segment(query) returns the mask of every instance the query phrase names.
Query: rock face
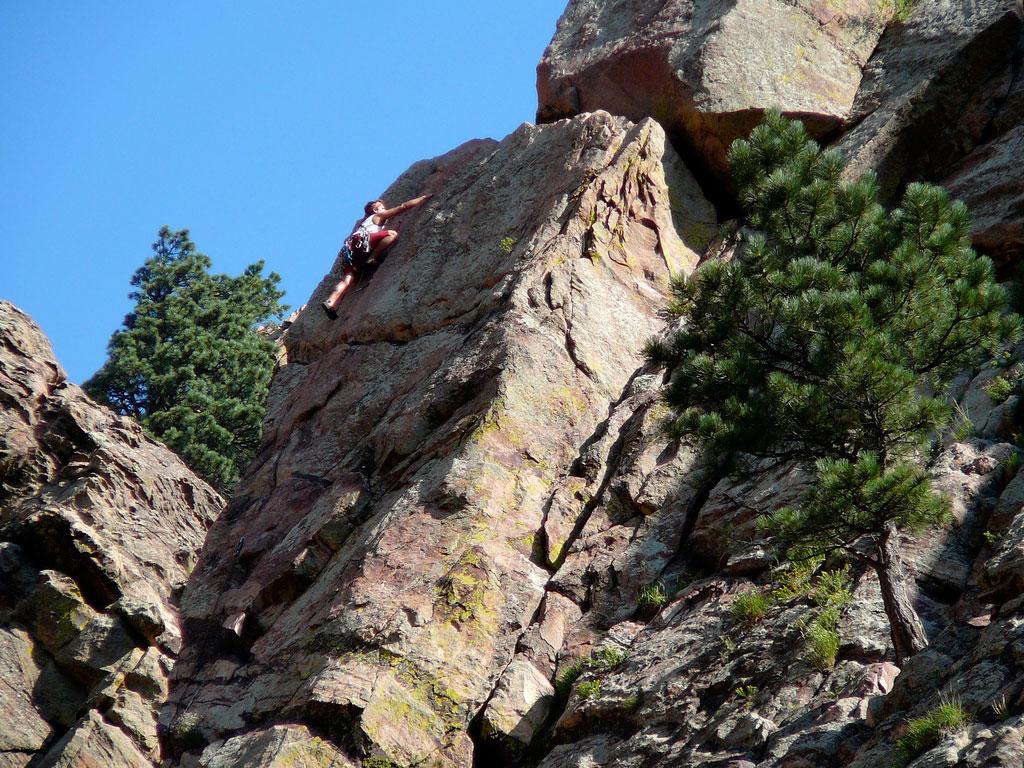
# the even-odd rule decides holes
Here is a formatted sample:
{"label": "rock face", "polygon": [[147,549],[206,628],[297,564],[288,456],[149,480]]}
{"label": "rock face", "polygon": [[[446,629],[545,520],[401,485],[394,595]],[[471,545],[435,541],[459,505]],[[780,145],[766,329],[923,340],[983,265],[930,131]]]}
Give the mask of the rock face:
{"label": "rock face", "polygon": [[[661,327],[668,275],[737,251],[746,235],[741,227],[717,228],[714,211],[672,144],[723,191],[725,148],[771,105],[802,118],[850,159],[854,170],[877,169],[887,194],[916,178],[942,179],[977,209],[977,244],[1012,255],[1019,226],[1019,193],[1009,172],[1019,136],[1020,4],[924,2],[902,21],[881,3],[707,2],[572,1],[538,70],[541,127],[525,125],[501,142],[478,141],[412,167],[383,196],[389,200],[436,193],[402,225],[402,236],[377,273],[346,298],[333,324],[316,307],[338,275],[329,275],[283,337],[285,356],[273,383],[264,446],[244,485],[213,529],[182,597],[186,639],[161,719],[170,766],[281,764],[580,767],[602,765],[773,766],[792,768],[893,764],[908,719],[924,715],[945,696],[958,697],[975,724],[937,740],[917,764],[1011,765],[1024,757],[1020,590],[1024,584],[1023,484],[1013,476],[1018,397],[993,402],[1002,367],[964,373],[950,395],[974,423],[942,438],[929,466],[955,513],[950,525],[902,540],[912,593],[932,644],[902,669],[895,666],[877,579],[863,567],[844,571],[836,648],[818,647],[812,637],[825,586],[781,571],[753,520],[799,497],[805,480],[789,467],[712,482],[691,452],[663,435],[662,374],[644,366],[640,349]],[[750,591],[767,596],[766,617],[749,621],[737,607]]]}
{"label": "rock face", "polygon": [[886,4],[871,0],[829,3],[812,0],[731,0],[722,2],[619,0],[571,0],[539,65],[537,77],[539,122],[600,108],[638,120],[651,115],[672,133],[680,135],[695,154],[695,159],[709,166],[721,181],[727,181],[725,154],[732,140],[748,133],[767,108],[774,107],[804,119],[814,134],[822,137],[846,122],[851,116],[864,69],[893,12]]}
{"label": "rock face", "polygon": [[1021,3],[1016,0],[984,0],[965,4],[956,0],[939,0],[917,4],[907,20],[889,25],[868,65],[850,117],[855,124],[835,144],[848,159],[848,174],[858,175],[870,169],[878,172],[883,192],[892,196],[904,183],[922,179],[939,182],[949,171],[950,167],[975,147],[1001,134],[1020,121]]}
{"label": "rock face", "polygon": [[150,766],[160,758],[155,712],[167,694],[167,677],[182,640],[172,595],[184,582],[209,525],[222,506],[220,498],[169,451],[145,437],[138,426],[91,402],[79,388],[67,383],[46,338],[23,312],[0,300],[0,679],[0,766]]}
{"label": "rock face", "polygon": [[[778,565],[755,517],[799,498],[806,479],[791,467],[771,467],[741,478],[711,476],[689,450],[665,437],[662,373],[644,366],[642,347],[662,326],[669,276],[741,252],[748,232],[736,222],[720,227],[708,198],[726,196],[725,150],[772,105],[801,118],[850,161],[850,175],[873,169],[890,199],[917,178],[941,182],[972,209],[976,244],[1012,267],[1024,233],[1019,163],[1024,115],[1024,53],[1020,0],[927,0],[896,16],[894,2],[571,0],[538,69],[540,126],[524,125],[502,141],[480,140],[411,167],[384,195],[390,202],[433,191],[433,199],[400,222],[401,236],[375,275],[365,275],[330,322],[317,307],[338,276],[338,264],[286,328],[267,330],[282,345],[259,457],[189,567],[219,500],[165,452],[66,385],[38,330],[0,303],[0,685],[0,766],[148,765],[160,755],[166,768],[467,766],[797,768],[1024,764],[1024,473],[1018,473],[1021,398],[1005,392],[1024,347],[979,371],[964,371],[948,394],[963,419],[937,441],[927,465],[954,512],[950,524],[901,539],[910,591],[932,644],[898,668],[873,570],[829,561],[832,584]],[[903,756],[897,746],[912,720],[953,698],[972,716],[969,724]],[[834,645],[814,632],[827,604],[838,613]],[[743,610],[753,592],[765,598],[763,619]]]}
{"label": "rock face", "polygon": [[[598,113],[541,127],[524,126],[500,143],[477,142],[411,168],[383,196],[390,201],[433,190],[435,197],[414,216],[377,274],[345,301],[334,324],[316,306],[335,278],[328,278],[287,333],[288,365],[278,374],[263,454],[212,532],[182,599],[187,639],[164,720],[173,750],[214,766],[238,734],[268,731],[280,717],[326,734],[354,760],[379,758],[396,764],[469,765],[480,712],[490,739],[528,741],[544,721],[551,701],[550,660],[515,654],[537,615],[564,622],[560,596],[549,597],[553,565],[576,535],[570,530],[548,537],[552,498],[569,485],[590,483],[582,452],[606,433],[609,409],[630,392],[643,344],[657,329],[670,273],[691,270],[716,225],[713,211],[657,126]],[[550,648],[561,645],[550,628]]]}

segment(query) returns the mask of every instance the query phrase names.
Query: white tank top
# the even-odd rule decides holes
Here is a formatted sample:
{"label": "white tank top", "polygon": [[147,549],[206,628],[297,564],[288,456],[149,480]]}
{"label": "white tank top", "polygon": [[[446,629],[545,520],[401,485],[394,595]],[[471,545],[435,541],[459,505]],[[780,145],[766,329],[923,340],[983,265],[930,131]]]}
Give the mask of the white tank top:
{"label": "white tank top", "polygon": [[370,234],[374,234],[383,230],[383,226],[379,224],[374,223],[374,216],[377,214],[370,214],[362,223],[359,228]]}

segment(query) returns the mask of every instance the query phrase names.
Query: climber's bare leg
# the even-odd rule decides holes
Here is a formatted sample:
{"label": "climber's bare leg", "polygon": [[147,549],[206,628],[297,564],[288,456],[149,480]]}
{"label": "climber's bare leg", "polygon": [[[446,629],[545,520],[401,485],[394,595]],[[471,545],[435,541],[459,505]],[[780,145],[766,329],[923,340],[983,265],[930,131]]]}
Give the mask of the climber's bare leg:
{"label": "climber's bare leg", "polygon": [[398,235],[397,231],[393,230],[384,230],[371,236],[371,242],[372,248],[369,256],[368,261],[372,263],[376,263],[387,249],[394,243]]}
{"label": "climber's bare leg", "polygon": [[346,270],[344,277],[337,284],[328,298],[323,303],[323,307],[330,317],[336,310],[338,305],[346,291],[350,288],[356,278],[354,272]]}

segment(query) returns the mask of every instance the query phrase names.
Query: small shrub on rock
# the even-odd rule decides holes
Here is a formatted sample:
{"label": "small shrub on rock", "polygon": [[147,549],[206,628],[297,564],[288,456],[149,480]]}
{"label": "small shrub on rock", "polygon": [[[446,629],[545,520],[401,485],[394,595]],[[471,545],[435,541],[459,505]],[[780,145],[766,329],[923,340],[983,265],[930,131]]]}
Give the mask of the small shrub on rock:
{"label": "small shrub on rock", "polygon": [[833,605],[824,610],[811,622],[806,631],[808,659],[812,665],[822,671],[826,671],[832,668],[835,664],[840,645],[838,626],[840,616],[838,608]]}
{"label": "small shrub on rock", "polygon": [[655,616],[667,602],[668,596],[664,586],[660,581],[656,581],[641,588],[638,594],[637,607],[639,613],[644,616]]}
{"label": "small shrub on rock", "polygon": [[907,724],[907,730],[897,743],[898,754],[901,765],[905,765],[919,755],[938,744],[944,735],[953,733],[968,726],[972,721],[971,717],[963,708],[957,697],[942,697],[938,706],[921,717],[910,720]]}
{"label": "small shrub on rock", "polygon": [[586,659],[582,659],[574,662],[564,669],[562,673],[555,678],[554,685],[555,693],[558,700],[564,702],[568,699],[576,682],[586,669]]}
{"label": "small shrub on rock", "polygon": [[1015,388],[1015,384],[1007,378],[1003,376],[996,376],[985,388],[986,393],[993,403],[999,404],[1005,402],[1013,393]]}
{"label": "small shrub on rock", "polygon": [[740,623],[746,626],[750,626],[764,619],[770,606],[769,597],[757,591],[744,593],[738,596],[732,605],[731,610],[733,617]]}

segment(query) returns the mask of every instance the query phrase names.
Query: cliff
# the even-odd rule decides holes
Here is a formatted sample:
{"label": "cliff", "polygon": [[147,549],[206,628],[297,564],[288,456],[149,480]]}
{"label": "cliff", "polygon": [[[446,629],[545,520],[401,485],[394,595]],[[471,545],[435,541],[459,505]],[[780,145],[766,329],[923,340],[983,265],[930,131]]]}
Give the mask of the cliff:
{"label": "cliff", "polygon": [[[0,763],[21,766],[49,749],[48,764],[74,765],[80,740],[128,736],[133,749],[99,764],[222,768],[226,766],[704,766],[801,768],[893,765],[908,722],[955,698],[973,721],[922,750],[911,766],[1024,764],[1024,475],[1017,473],[1018,397],[1000,397],[992,383],[1019,357],[961,375],[949,394],[967,421],[937,443],[928,468],[955,511],[951,524],[902,540],[915,600],[932,644],[898,668],[873,572],[852,568],[832,586],[781,574],[753,519],[798,497],[805,481],[786,467],[705,487],[695,456],[663,434],[662,374],[642,363],[644,341],[662,332],[669,277],[734,254],[744,241],[725,167],[725,149],[774,105],[803,120],[820,140],[844,154],[851,174],[875,170],[887,197],[919,178],[943,184],[972,208],[975,244],[1009,274],[1023,247],[1024,203],[1018,159],[1024,120],[1024,14],[1020,2],[935,0],[917,5],[850,2],[571,0],[538,69],[538,125],[523,125],[501,141],[475,141],[413,166],[382,194],[389,203],[432,191],[431,201],[401,220],[401,236],[380,267],[345,298],[333,323],[317,307],[339,275],[337,264],[284,333],[260,454],[203,543],[197,559],[150,554],[153,541],[185,536],[176,552],[195,552],[216,498],[181,475],[183,506],[154,516],[171,527],[132,541],[121,524],[90,511],[136,493],[106,488],[53,514],[71,532],[41,537],[40,498],[95,484],[98,448],[36,451],[46,460],[17,461],[17,497],[3,502],[4,574],[17,598],[0,604],[6,637],[43,649],[13,708],[29,717]],[[123,622],[137,652],[175,662],[169,681],[148,687],[146,729],[133,730],[114,704],[141,689],[128,681],[103,696],[83,691],[98,674],[64,658],[85,641],[49,641],[38,613],[43,589],[75,598],[92,621]],[[22,389],[3,403],[20,425],[43,423],[20,403],[70,397],[55,366],[21,363],[0,369]],[[145,481],[152,462],[171,462],[121,419],[89,412],[148,458],[106,449]],[[843,596],[834,658],[815,655],[807,634],[830,590]],[[74,715],[54,711],[36,681],[51,667],[83,690]],[[160,632],[144,642],[120,605],[139,588],[163,618]],[[740,605],[752,591],[772,596],[760,620],[745,618]],[[97,541],[66,553],[86,525]],[[93,474],[78,476],[82,452],[92,457]],[[125,580],[106,557],[123,551]],[[139,515],[166,502],[151,493]],[[21,425],[9,434],[45,434]]]}
{"label": "cliff", "polygon": [[144,436],[137,424],[93,403],[78,387],[68,383],[42,331],[9,302],[0,301],[0,671],[0,766],[150,766],[160,755],[155,712],[166,696],[168,675],[182,644],[175,599],[195,561],[207,530],[224,502],[167,449]]}

